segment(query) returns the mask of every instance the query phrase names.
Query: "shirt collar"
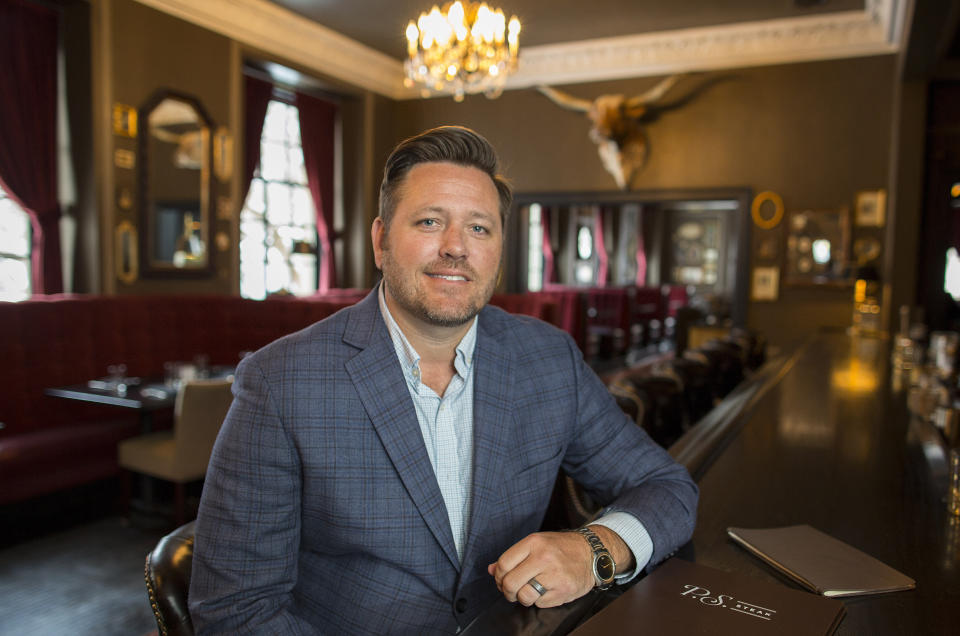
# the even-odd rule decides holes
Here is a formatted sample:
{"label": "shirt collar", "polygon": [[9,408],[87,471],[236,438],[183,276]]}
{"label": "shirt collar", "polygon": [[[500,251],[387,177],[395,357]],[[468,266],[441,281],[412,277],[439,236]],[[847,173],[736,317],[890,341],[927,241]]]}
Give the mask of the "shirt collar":
{"label": "shirt collar", "polygon": [[[390,312],[385,299],[384,286],[381,281],[378,292],[379,307],[393,342],[396,353],[407,377],[412,378],[419,384],[419,367],[420,355],[409,342]],[[458,344],[455,351],[454,368],[461,377],[466,379],[472,364],[476,344],[478,316],[473,319],[469,329]]]}

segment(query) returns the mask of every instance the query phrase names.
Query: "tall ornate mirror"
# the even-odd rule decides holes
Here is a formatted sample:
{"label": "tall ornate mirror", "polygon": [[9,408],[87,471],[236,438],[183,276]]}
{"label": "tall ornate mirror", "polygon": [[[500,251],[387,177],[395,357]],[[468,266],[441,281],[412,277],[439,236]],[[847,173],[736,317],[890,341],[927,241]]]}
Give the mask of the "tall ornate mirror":
{"label": "tall ornate mirror", "polygon": [[212,226],[210,186],[212,121],[196,98],[161,89],[140,108],[141,133],[139,138],[141,225],[141,274],[145,276],[178,275],[208,275],[212,270],[210,235]]}

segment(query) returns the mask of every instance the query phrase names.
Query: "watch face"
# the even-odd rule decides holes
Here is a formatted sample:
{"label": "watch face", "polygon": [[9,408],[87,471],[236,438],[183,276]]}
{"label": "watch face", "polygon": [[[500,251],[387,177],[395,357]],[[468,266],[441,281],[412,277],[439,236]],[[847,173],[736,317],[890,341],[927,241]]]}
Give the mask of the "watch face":
{"label": "watch face", "polygon": [[607,554],[600,554],[595,561],[595,568],[596,574],[601,581],[608,582],[614,578],[615,572],[614,560]]}

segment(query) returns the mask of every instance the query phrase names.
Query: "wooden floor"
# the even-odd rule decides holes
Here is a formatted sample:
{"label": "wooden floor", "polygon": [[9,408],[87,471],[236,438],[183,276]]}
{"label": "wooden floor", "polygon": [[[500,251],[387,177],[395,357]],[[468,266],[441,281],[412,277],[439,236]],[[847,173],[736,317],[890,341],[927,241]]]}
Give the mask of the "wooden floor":
{"label": "wooden floor", "polygon": [[116,484],[99,484],[68,494],[0,508],[0,634],[34,635],[67,634],[110,636],[143,636],[157,631],[147,597],[143,576],[145,555],[168,530],[156,523],[132,525],[117,512]]}

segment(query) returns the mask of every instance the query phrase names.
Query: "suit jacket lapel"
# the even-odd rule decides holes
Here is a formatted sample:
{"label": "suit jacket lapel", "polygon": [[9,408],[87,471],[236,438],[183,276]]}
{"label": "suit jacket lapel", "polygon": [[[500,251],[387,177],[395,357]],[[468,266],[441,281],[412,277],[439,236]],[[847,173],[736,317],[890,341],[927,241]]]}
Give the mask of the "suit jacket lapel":
{"label": "suit jacket lapel", "polygon": [[363,349],[344,366],[353,381],[362,403],[408,493],[420,512],[424,520],[454,566],[459,569],[460,563],[455,546],[446,509],[433,468],[428,457],[414,407],[388,331],[379,311],[376,287],[357,307],[357,314],[348,324],[343,341]]}
{"label": "suit jacket lapel", "polygon": [[[472,490],[473,496],[470,517],[470,527],[464,553],[464,564],[469,563],[482,540],[496,540],[497,528],[488,528],[486,524],[495,509],[501,507],[501,486],[509,460],[510,436],[515,424],[511,387],[513,370],[511,354],[502,346],[494,325],[486,324],[481,313],[475,356],[474,395],[474,469]],[[486,323],[493,322],[489,316]]]}

